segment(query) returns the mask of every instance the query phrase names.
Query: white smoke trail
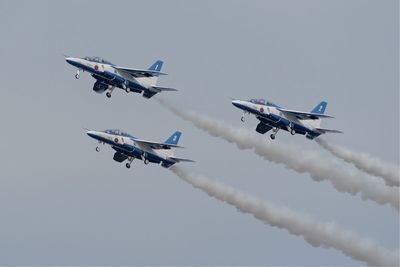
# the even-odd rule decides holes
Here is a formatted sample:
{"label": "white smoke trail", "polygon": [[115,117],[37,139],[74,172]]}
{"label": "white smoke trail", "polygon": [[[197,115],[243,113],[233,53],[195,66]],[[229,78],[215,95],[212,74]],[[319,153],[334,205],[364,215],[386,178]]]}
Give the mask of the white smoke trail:
{"label": "white smoke trail", "polygon": [[352,151],[344,147],[338,145],[332,144],[321,138],[317,138],[316,142],[335,156],[342,159],[347,162],[352,164],[360,170],[372,175],[382,177],[387,185],[392,186],[400,186],[400,171],[398,166],[393,165],[383,162],[383,161],[368,154]]}
{"label": "white smoke trail", "polygon": [[269,161],[283,164],[288,168],[300,173],[309,173],[313,180],[318,181],[329,180],[336,189],[341,192],[346,192],[354,195],[361,193],[362,199],[369,199],[381,204],[389,203],[399,211],[399,191],[395,188],[386,186],[382,181],[366,176],[361,173],[350,170],[341,169],[334,162],[323,159],[318,153],[275,142],[266,142],[264,138],[260,135],[245,129],[239,129],[228,125],[221,121],[198,114],[194,112],[181,110],[162,99],[157,99],[162,105],[183,119],[192,122],[196,127],[205,131],[213,136],[222,138],[227,141],[236,144],[239,149],[254,149],[255,153]]}
{"label": "white smoke trail", "polygon": [[269,225],[288,230],[290,234],[302,236],[311,246],[318,247],[335,248],[355,260],[362,261],[372,266],[399,266],[399,252],[392,252],[380,246],[371,240],[359,236],[355,233],[348,231],[342,229],[333,223],[326,223],[320,222],[313,218],[295,212],[289,209],[282,207],[278,207],[270,203],[263,202],[256,198],[242,193],[227,185],[213,181],[205,177],[191,173],[176,166],[170,168],[176,175],[196,188],[200,189],[205,192],[210,196],[227,203],[237,208],[240,212],[252,214],[256,218]]}

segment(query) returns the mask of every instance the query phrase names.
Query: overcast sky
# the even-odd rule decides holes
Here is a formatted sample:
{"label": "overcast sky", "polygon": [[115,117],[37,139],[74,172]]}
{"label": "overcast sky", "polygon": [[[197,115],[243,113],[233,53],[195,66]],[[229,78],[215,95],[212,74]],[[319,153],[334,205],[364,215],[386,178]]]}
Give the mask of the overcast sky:
{"label": "overcast sky", "polygon": [[[288,108],[309,111],[322,100],[329,101],[327,112],[337,119],[324,121],[323,127],[344,130],[344,135],[328,135],[326,139],[349,148],[369,153],[391,163],[399,163],[399,1],[370,1],[360,0],[318,1],[267,1],[0,1],[0,42],[2,94],[0,100],[1,137],[0,148],[0,265],[302,265],[361,265],[336,250],[312,247],[301,238],[264,224],[210,197],[180,180],[170,171],[154,164],[145,166],[142,161],[134,161],[130,170],[112,160],[113,151],[105,146],[99,154],[95,152],[96,142],[85,134],[83,127],[94,129],[120,128],[144,139],[163,141],[177,129],[183,132],[180,144],[186,146],[176,155],[195,159],[195,164],[182,164],[186,168],[224,182],[248,193],[314,216],[323,221],[331,221],[375,240],[392,251],[399,248],[399,216],[393,208],[334,190],[329,182],[315,182],[306,174],[299,174],[261,159],[251,151],[240,151],[234,145],[210,136],[170,113],[154,101],[118,90],[109,99],[92,91],[94,80],[85,72],[78,81],[74,77],[75,69],[66,63],[62,54],[77,56],[96,55],[122,66],[145,69],[157,59],[165,60],[163,70],[170,75],[159,78],[159,85],[178,88],[180,92],[165,92],[162,96],[181,107],[198,111],[236,126],[255,129],[257,121],[249,118],[244,125],[240,120],[241,112],[231,105],[229,96],[244,99],[262,97]],[[332,157],[315,143],[280,131],[276,140],[317,151],[327,158]]]}

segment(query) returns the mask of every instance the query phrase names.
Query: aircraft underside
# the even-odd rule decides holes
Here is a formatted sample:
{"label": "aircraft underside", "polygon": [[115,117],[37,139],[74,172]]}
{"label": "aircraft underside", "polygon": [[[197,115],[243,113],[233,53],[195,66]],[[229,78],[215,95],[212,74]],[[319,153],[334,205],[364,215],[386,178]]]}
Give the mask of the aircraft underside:
{"label": "aircraft underside", "polygon": [[[112,79],[114,78],[109,79],[99,76],[95,74],[92,74],[92,77],[96,79],[96,81],[93,87],[93,90],[98,93],[102,93],[106,91],[107,90],[109,90],[107,97],[111,97],[111,94],[114,89],[115,88],[119,88],[125,90],[128,94],[129,92],[142,93],[143,91],[144,96],[148,98],[149,92],[154,93],[152,92],[146,88],[142,86],[137,83],[127,80],[122,81],[119,79]],[[154,94],[150,96],[150,97],[154,95],[155,93]]]}
{"label": "aircraft underside", "polygon": [[[169,161],[168,161],[156,155],[142,150],[135,147],[133,147],[133,149],[126,150],[116,146],[112,146],[112,148],[116,151],[113,158],[116,161],[121,163],[128,159],[128,161],[125,166],[130,169],[131,164],[134,159],[138,159],[143,160],[143,161],[146,165],[150,163],[154,163],[159,164],[161,163],[161,166],[167,168],[171,166],[177,162]],[[99,151],[98,146],[95,151]]]}
{"label": "aircraft underside", "polygon": [[270,135],[271,139],[275,139],[276,135],[279,130],[283,130],[289,132],[293,135],[298,134],[305,135],[309,139],[313,139],[320,135],[320,133],[315,132],[300,124],[291,121],[285,118],[273,114],[268,116],[257,116],[257,118],[260,122],[257,127],[256,131],[262,134],[264,134],[270,130],[274,132]]}

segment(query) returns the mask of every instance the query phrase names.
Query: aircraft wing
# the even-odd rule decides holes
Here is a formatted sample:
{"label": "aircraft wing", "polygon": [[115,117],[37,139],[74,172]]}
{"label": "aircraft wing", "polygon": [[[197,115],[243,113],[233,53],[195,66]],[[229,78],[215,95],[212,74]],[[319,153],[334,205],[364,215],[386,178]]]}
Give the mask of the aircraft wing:
{"label": "aircraft wing", "polygon": [[338,130],[334,130],[322,128],[315,128],[315,130],[319,132],[324,134],[327,133],[343,133],[342,131]]}
{"label": "aircraft wing", "polygon": [[138,69],[128,68],[117,66],[112,66],[116,69],[119,70],[126,72],[130,74],[134,77],[136,78],[145,77],[152,77],[162,75],[168,75],[165,73],[153,70]]}
{"label": "aircraft wing", "polygon": [[148,146],[152,148],[153,149],[163,149],[178,148],[182,148],[184,147],[172,144],[169,144],[157,142],[150,141],[139,139],[134,139],[134,141],[140,145]]}
{"label": "aircraft wing", "polygon": [[305,119],[312,119],[314,120],[320,118],[333,118],[335,117],[325,114],[321,114],[317,113],[307,112],[292,110],[281,108],[277,108],[277,109],[285,114],[297,117],[297,118],[302,120]]}
{"label": "aircraft wing", "polygon": [[177,162],[196,162],[194,161],[189,159],[174,157],[170,157],[168,158]]}

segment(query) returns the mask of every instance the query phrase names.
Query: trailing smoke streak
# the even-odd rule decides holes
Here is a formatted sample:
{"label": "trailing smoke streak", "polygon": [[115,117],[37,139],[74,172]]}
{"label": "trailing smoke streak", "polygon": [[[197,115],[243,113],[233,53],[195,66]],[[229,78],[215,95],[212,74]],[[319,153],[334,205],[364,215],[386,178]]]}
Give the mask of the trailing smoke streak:
{"label": "trailing smoke streak", "polygon": [[352,164],[360,170],[372,175],[382,177],[387,185],[392,186],[400,186],[400,171],[398,166],[393,165],[386,163],[381,160],[370,155],[365,153],[356,152],[346,148],[338,145],[332,144],[321,138],[317,138],[316,141],[319,145],[331,153],[335,156],[347,162]]}
{"label": "trailing smoke streak", "polygon": [[346,192],[355,195],[360,192],[362,199],[368,199],[380,204],[389,203],[399,211],[399,191],[395,188],[386,186],[382,181],[366,176],[361,173],[349,170],[342,169],[332,162],[321,158],[318,153],[275,142],[266,142],[264,138],[260,135],[245,129],[235,128],[226,124],[221,121],[201,115],[191,111],[184,111],[166,102],[165,100],[158,98],[159,103],[181,118],[191,122],[198,128],[203,130],[213,136],[221,138],[229,142],[236,144],[239,149],[253,149],[256,154],[269,161],[283,164],[290,169],[300,173],[309,173],[312,179],[316,181],[329,180],[336,189],[341,192]]}
{"label": "trailing smoke streak", "polygon": [[363,238],[352,232],[341,229],[336,224],[319,222],[315,219],[295,212],[283,207],[278,207],[270,203],[263,202],[255,197],[244,194],[227,185],[213,181],[205,177],[191,173],[176,166],[174,166],[169,169],[183,180],[189,183],[194,187],[203,191],[210,196],[227,203],[237,208],[240,212],[252,214],[256,218],[269,225],[288,230],[289,234],[302,236],[306,242],[315,247],[335,248],[355,260],[362,261],[372,266],[399,266],[399,252],[392,252],[380,246],[371,240]]}

